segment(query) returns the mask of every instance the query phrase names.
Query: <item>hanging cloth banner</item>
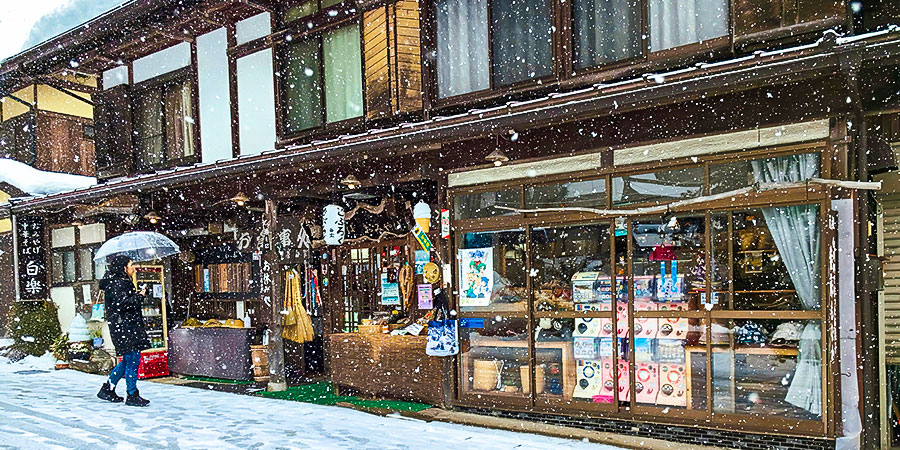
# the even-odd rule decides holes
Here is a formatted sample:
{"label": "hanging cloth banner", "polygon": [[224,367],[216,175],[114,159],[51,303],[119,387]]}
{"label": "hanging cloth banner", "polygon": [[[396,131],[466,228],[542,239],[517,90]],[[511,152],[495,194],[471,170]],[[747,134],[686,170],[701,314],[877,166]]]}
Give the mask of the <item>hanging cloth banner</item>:
{"label": "hanging cloth banner", "polygon": [[417,225],[413,228],[412,232],[414,236],[424,251],[429,251],[432,249],[432,243],[423,229]]}

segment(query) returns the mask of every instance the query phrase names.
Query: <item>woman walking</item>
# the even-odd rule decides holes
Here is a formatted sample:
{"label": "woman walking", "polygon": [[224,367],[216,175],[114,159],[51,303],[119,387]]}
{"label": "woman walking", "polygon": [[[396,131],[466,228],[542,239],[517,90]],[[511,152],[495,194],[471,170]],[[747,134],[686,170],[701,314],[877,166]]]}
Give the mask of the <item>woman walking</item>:
{"label": "woman walking", "polygon": [[109,259],[106,276],[99,282],[99,286],[104,292],[105,306],[111,337],[117,353],[123,359],[113,369],[97,395],[101,399],[113,402],[120,402],[124,399],[115,393],[115,387],[121,378],[125,377],[127,397],[126,405],[135,406],[146,406],[151,402],[140,397],[136,384],[141,351],[150,348],[142,314],[142,305],[146,291],[145,285],[139,293],[136,292],[131,277],[135,274],[135,269],[130,258],[123,255],[116,255]]}

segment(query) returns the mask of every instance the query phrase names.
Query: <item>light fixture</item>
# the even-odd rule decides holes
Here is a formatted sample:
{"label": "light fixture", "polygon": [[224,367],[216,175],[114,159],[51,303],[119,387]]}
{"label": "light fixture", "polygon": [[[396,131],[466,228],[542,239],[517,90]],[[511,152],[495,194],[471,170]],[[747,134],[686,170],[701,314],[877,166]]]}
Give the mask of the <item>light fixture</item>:
{"label": "light fixture", "polygon": [[144,218],[148,220],[151,224],[156,224],[163,218],[154,211],[151,211],[144,215]]}
{"label": "light fixture", "polygon": [[74,219],[71,223],[72,226],[78,227],[82,227],[84,224],[82,220],[78,219]]}
{"label": "light fixture", "polygon": [[234,196],[229,199],[239,206],[244,206],[247,201],[249,201],[249,197],[247,197],[244,193],[240,192]]}
{"label": "light fixture", "polygon": [[341,184],[352,190],[358,188],[361,184],[359,180],[353,175],[349,173],[341,182]]}
{"label": "light fixture", "polygon": [[509,161],[511,159],[506,155],[499,149],[496,149],[485,157],[486,160],[492,162],[496,166],[501,166],[505,162]]}

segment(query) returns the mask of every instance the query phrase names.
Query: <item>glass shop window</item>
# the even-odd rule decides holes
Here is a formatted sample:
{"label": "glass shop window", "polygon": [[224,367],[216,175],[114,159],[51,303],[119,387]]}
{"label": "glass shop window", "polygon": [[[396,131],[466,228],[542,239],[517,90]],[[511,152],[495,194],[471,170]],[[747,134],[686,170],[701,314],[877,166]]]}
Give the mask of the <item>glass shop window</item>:
{"label": "glass shop window", "polygon": [[[702,333],[706,328],[704,319],[679,317],[641,317],[640,312],[636,311],[635,324],[634,364],[632,368],[635,380],[634,397],[635,405],[665,408],[672,407],[691,410],[706,411],[706,379],[707,353]],[[661,334],[669,327],[679,331],[668,335]]]}
{"label": "glass shop window", "polygon": [[734,295],[732,308],[738,310],[820,310],[821,286],[821,244],[819,212],[819,205],[794,205],[737,211],[732,213],[732,230],[731,244],[734,257],[733,272]]}
{"label": "glass shop window", "polygon": [[745,160],[713,165],[709,166],[709,178],[710,194],[716,194],[751,186],[756,183],[791,182],[799,182],[820,176],[820,157],[818,153],[807,153],[805,154],[791,155],[747,161]]}
{"label": "glass shop window", "polygon": [[557,184],[530,186],[525,189],[525,204],[527,209],[570,207],[605,207],[607,203],[606,187],[605,178],[596,180],[579,181]]}
{"label": "glass shop window", "polygon": [[[514,397],[523,397],[530,396],[532,383],[530,375],[531,369],[529,354],[528,329],[527,320],[496,316],[480,319],[462,319],[460,326],[460,357],[461,389],[464,393],[477,394],[500,395]],[[535,385],[540,384],[535,380]]]}
{"label": "glass shop window", "polygon": [[55,284],[64,283],[71,283],[76,281],[75,250],[53,250],[51,258],[52,269],[51,274],[51,282]]}
{"label": "glass shop window", "polygon": [[672,201],[698,197],[702,194],[705,181],[705,169],[701,167],[689,167],[673,170],[612,178],[612,193],[613,205],[619,206],[642,203]]}
{"label": "glass shop window", "polygon": [[497,208],[494,206],[502,206],[512,208],[519,208],[521,205],[521,191],[518,189],[507,189],[507,190],[478,193],[459,195],[454,197],[454,219],[458,220],[484,218],[496,216],[510,215],[515,213],[512,211]]}
{"label": "glass shop window", "polygon": [[573,31],[574,64],[576,68],[585,68],[638,57],[642,54],[641,39],[641,2],[634,0],[575,0],[572,7]]}
{"label": "glass shop window", "polygon": [[532,264],[531,277],[536,311],[565,311],[582,310],[590,305],[606,304],[608,309],[612,299],[612,285],[610,224],[575,226],[532,229]]}
{"label": "glass shop window", "polygon": [[[822,331],[821,322],[817,320],[792,320],[720,319],[713,322],[711,328],[711,343],[714,350],[711,363],[712,370],[713,412],[809,420],[821,420],[822,408],[822,351],[821,347]],[[702,343],[706,344],[704,332]]]}
{"label": "glass shop window", "polygon": [[658,51],[700,42],[728,35],[729,15],[728,0],[648,0],[648,11],[650,26],[650,51]]}
{"label": "glass shop window", "polygon": [[526,312],[528,299],[526,265],[526,240],[524,230],[477,232],[463,234],[458,241],[458,280],[459,292],[458,303],[462,312],[486,311],[491,312]]}
{"label": "glass shop window", "polygon": [[[652,217],[633,220],[633,248],[632,261],[635,307],[636,311],[644,310],[675,311],[701,310],[706,301],[706,295],[705,228],[705,215],[677,215],[668,217]],[[687,329],[667,327],[659,332],[668,337],[682,338]]]}

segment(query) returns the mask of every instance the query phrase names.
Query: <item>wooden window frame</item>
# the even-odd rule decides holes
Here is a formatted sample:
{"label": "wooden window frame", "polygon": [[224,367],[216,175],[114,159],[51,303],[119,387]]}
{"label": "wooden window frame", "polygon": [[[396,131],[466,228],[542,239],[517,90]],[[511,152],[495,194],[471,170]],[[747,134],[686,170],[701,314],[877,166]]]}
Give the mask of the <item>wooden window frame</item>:
{"label": "wooden window frame", "polygon": [[[52,236],[52,230],[66,228],[74,228],[75,240],[74,245],[57,247],[52,247],[52,240],[48,240],[50,270],[47,272],[50,279],[50,288],[59,287],[65,287],[88,283],[100,280],[96,278],[96,265],[92,257],[103,242],[87,244],[81,244],[81,231],[79,226],[68,224],[59,224],[48,227],[48,236]],[[58,281],[54,280],[54,254],[68,252],[70,251],[74,253],[74,269],[75,273],[73,281],[65,281],[65,276],[63,271],[63,281]],[[82,278],[82,273],[79,258],[79,251],[86,249],[90,250],[92,255],[91,266],[91,276],[87,279]],[[60,271],[64,270],[61,266]]]}
{"label": "wooden window frame", "polygon": [[[130,93],[130,106],[132,114],[132,137],[133,161],[136,173],[148,173],[180,166],[186,166],[200,162],[202,150],[200,144],[198,98],[197,72],[192,65],[131,85]],[[190,86],[191,92],[190,98],[191,104],[189,110],[194,121],[191,134],[193,141],[193,155],[169,160],[168,155],[165,113],[165,104],[164,93],[167,88],[178,84]],[[134,132],[138,119],[135,114],[136,108],[136,101],[146,92],[161,90],[163,95],[163,125],[162,144],[163,162],[153,165],[145,165],[141,163],[139,154],[138,137]],[[192,60],[196,60],[196,52],[192,50]]]}

